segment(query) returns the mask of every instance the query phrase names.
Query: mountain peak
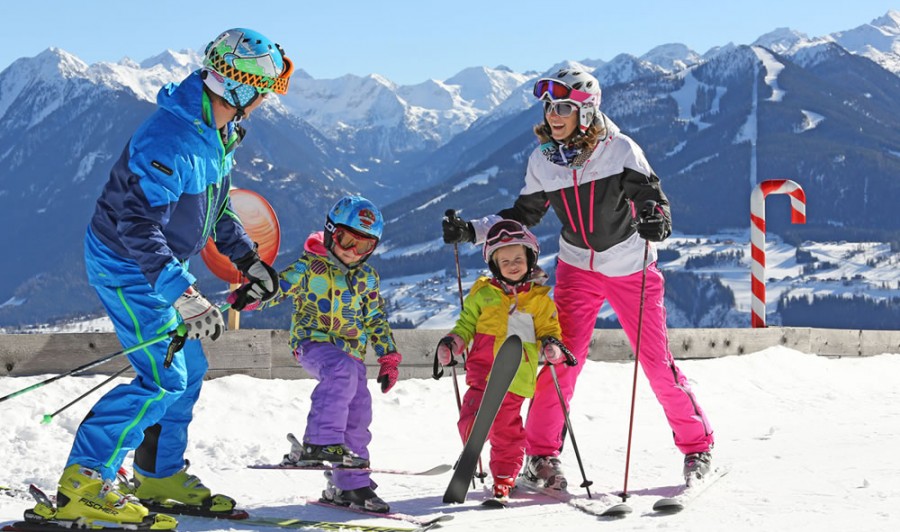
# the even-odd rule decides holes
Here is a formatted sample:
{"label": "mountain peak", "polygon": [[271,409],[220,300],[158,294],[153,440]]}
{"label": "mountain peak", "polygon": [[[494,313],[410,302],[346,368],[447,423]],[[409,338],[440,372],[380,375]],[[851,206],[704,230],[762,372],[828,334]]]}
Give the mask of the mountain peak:
{"label": "mountain peak", "polygon": [[50,47],[33,58],[32,68],[32,72],[40,76],[54,74],[60,75],[64,78],[81,77],[87,71],[88,65],[72,54],[62,49],[55,47]]}
{"label": "mountain peak", "polygon": [[877,18],[872,21],[871,25],[879,27],[886,30],[893,30],[892,33],[900,33],[900,11],[896,10],[889,10],[884,16]]}
{"label": "mountain peak", "polygon": [[783,53],[793,48],[799,43],[809,40],[808,35],[786,27],[782,27],[774,30],[759,37],[752,45],[765,47],[777,53]]}
{"label": "mountain peak", "polygon": [[180,70],[184,68],[194,68],[199,66],[202,62],[203,58],[197,52],[190,50],[183,50],[179,52],[168,49],[162,53],[147,59],[140,63],[141,68],[148,69],[158,65],[168,69],[175,69]]}
{"label": "mountain peak", "polygon": [[684,44],[676,43],[671,43],[654,47],[648,52],[640,57],[641,60],[657,65],[670,72],[681,70],[689,66],[700,62],[701,58],[698,54]]}

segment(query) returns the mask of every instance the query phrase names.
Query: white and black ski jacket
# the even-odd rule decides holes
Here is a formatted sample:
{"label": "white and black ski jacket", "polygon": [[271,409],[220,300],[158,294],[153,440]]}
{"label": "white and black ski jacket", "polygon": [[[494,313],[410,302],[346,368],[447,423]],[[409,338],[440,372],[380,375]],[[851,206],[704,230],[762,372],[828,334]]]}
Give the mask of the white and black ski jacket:
{"label": "white and black ski jacket", "polygon": [[[524,186],[513,206],[479,220],[472,220],[478,242],[483,241],[488,228],[501,217],[516,220],[528,226],[537,225],[551,206],[562,224],[559,246],[559,259],[573,266],[611,276],[629,275],[642,269],[644,243],[632,225],[637,212],[646,200],[654,200],[671,221],[668,201],[641,148],[604,116],[608,135],[600,142],[582,168],[575,169],[551,163],[538,147],[529,156]],[[651,242],[649,261],[656,261],[656,249]]]}

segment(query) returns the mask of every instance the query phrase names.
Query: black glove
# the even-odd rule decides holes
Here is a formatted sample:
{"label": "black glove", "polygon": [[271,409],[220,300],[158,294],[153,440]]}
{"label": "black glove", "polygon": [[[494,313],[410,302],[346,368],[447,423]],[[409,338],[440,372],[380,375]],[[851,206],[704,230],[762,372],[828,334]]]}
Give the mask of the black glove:
{"label": "black glove", "polygon": [[446,211],[442,221],[443,237],[444,243],[451,244],[466,242],[475,243],[475,233],[473,225],[470,222],[463,220],[457,216],[454,210],[451,209]]}
{"label": "black glove", "polygon": [[636,228],[639,235],[646,240],[654,242],[661,242],[670,236],[671,232],[671,222],[663,209],[653,200],[647,200],[644,204],[637,220]]}
{"label": "black glove", "polygon": [[240,308],[236,308],[235,303],[231,305],[239,312],[243,307],[257,303],[267,302],[277,296],[280,290],[278,274],[272,267],[261,260],[255,249],[246,255],[234,261],[235,266],[250,282],[241,287]]}

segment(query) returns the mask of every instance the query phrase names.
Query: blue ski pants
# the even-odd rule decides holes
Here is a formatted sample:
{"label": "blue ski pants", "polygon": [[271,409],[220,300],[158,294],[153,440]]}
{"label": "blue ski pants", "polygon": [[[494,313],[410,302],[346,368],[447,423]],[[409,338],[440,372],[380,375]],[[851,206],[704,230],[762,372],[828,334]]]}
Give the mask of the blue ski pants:
{"label": "blue ski pants", "polygon": [[[163,362],[171,340],[167,338],[126,356],[137,374],[130,383],[118,385],[100,398],[79,426],[66,466],[77,464],[100,471],[104,479],[113,479],[129,451],[136,449],[135,469],[146,477],[161,478],[171,476],[184,467],[184,453],[194,405],[198,399],[208,363],[199,340],[188,340],[182,350],[176,353],[170,367],[164,369]],[[148,283],[121,287],[93,286],[113,323],[119,342],[127,348],[174,329],[179,321],[177,313]],[[149,436],[145,442],[145,430]]]}

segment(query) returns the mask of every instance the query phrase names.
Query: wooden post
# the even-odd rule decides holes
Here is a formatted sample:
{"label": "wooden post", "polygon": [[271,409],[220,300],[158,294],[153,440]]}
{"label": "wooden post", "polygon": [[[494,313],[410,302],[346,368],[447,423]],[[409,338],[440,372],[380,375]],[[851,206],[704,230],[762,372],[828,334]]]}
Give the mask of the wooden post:
{"label": "wooden post", "polygon": [[[228,314],[228,330],[238,330],[240,326],[240,313],[233,309],[229,309]],[[241,286],[239,283],[230,283],[229,286],[229,292],[232,292]]]}

